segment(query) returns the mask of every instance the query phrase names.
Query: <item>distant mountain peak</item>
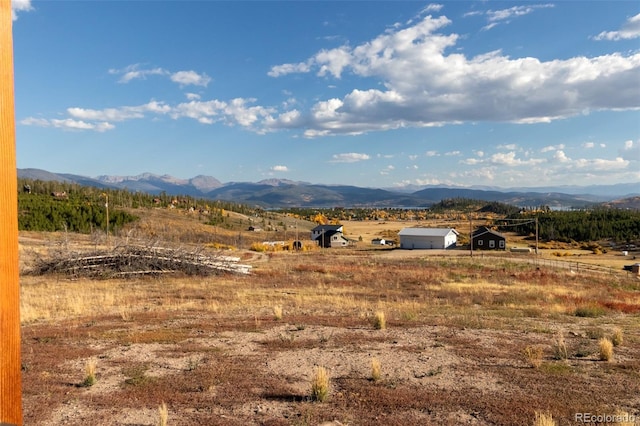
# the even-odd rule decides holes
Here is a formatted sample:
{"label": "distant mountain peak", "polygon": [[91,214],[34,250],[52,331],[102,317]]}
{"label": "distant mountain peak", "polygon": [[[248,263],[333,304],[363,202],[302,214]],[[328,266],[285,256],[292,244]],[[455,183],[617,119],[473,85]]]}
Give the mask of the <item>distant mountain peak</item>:
{"label": "distant mountain peak", "polygon": [[264,179],[256,183],[263,185],[275,186],[276,187],[286,185],[298,185],[302,184],[301,182],[291,181],[293,180],[283,179],[272,178],[268,179]]}

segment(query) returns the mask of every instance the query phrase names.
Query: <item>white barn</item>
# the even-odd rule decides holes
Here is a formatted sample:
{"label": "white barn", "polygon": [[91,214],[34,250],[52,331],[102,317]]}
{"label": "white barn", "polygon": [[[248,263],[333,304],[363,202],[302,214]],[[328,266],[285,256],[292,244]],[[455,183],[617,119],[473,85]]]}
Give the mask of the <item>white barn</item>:
{"label": "white barn", "polygon": [[400,240],[400,249],[447,249],[456,247],[458,232],[452,228],[420,228],[414,227],[412,228],[404,228],[398,233]]}

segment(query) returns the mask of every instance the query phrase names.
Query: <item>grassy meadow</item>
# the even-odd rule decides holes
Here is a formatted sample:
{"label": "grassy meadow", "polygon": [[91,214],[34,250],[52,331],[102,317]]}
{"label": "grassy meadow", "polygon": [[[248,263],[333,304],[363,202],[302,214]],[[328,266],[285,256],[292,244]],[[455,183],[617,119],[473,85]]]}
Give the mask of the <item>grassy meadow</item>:
{"label": "grassy meadow", "polygon": [[[544,418],[549,424],[573,425],[576,413],[640,414],[640,280],[613,267],[609,273],[541,266],[528,255],[471,256],[459,250],[451,253],[378,249],[367,245],[368,237],[379,236],[376,227],[391,229],[402,224],[347,225],[344,231],[367,236],[356,248],[274,252],[230,251],[253,267],[250,275],[221,274],[207,277],[171,275],[125,279],[92,280],[55,275],[36,276],[25,273],[21,278],[23,397],[25,424],[166,425],[372,425],[532,425]],[[159,244],[198,244],[207,253],[216,254],[222,247],[213,243],[223,236],[231,243],[239,232],[208,227],[183,214],[161,212],[112,237],[21,233],[21,261],[26,272],[33,258],[55,251],[76,251],[152,238]],[[242,234],[246,245],[265,236]]]}

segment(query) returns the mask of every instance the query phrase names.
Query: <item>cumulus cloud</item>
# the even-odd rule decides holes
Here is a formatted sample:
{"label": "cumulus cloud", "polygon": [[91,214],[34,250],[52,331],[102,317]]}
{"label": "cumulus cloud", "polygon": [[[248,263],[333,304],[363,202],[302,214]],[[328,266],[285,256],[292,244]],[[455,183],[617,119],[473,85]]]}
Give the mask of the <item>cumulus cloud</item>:
{"label": "cumulus cloud", "polygon": [[18,18],[18,12],[27,12],[33,10],[33,8],[31,4],[31,0],[11,0],[11,16],[13,21],[16,21]]}
{"label": "cumulus cloud", "polygon": [[[314,72],[319,76],[339,79],[345,72],[379,82],[374,88],[356,88],[344,97],[318,101],[298,123],[305,126],[305,137],[315,137],[338,134],[357,134],[407,127],[441,126],[445,124],[487,121],[521,123],[548,122],[582,114],[586,111],[640,109],[640,53],[623,54],[613,53],[591,58],[581,57],[544,61],[532,57],[510,58],[497,50],[469,58],[456,50],[460,37],[454,33],[445,34],[444,30],[451,22],[446,16],[428,16],[413,25],[388,31],[365,43],[354,46],[345,45],[334,49],[320,51],[306,61],[290,66],[280,65],[279,72],[270,75],[284,76],[286,68],[289,72]],[[550,5],[516,7],[494,12],[493,20],[530,13],[533,9]]]}
{"label": "cumulus cloud", "polygon": [[615,31],[604,31],[593,38],[596,40],[606,40],[615,41],[639,38],[640,36],[640,13],[629,18],[622,26],[619,30]]}
{"label": "cumulus cloud", "polygon": [[550,146],[546,146],[541,149],[542,154],[543,153],[551,151],[561,150],[565,149],[565,145],[563,144],[558,144],[560,145]]}
{"label": "cumulus cloud", "polygon": [[565,163],[570,161],[570,160],[562,150],[556,150],[553,157],[556,162]]}
{"label": "cumulus cloud", "polygon": [[371,159],[369,155],[361,153],[343,153],[339,154],[333,154],[331,162],[338,163],[352,163]]}
{"label": "cumulus cloud", "polygon": [[288,172],[289,170],[287,166],[283,165],[276,165],[272,167],[269,169],[275,172]]}
{"label": "cumulus cloud", "polygon": [[193,85],[206,87],[210,83],[211,79],[208,75],[204,73],[200,74],[194,71],[179,71],[170,75],[170,79],[174,82],[179,84],[182,86]]}
{"label": "cumulus cloud", "polygon": [[510,166],[510,167],[523,165],[528,166],[544,163],[546,160],[542,159],[534,158],[518,159],[515,152],[510,152],[508,153],[497,153],[491,156],[489,160],[492,164]]}
{"label": "cumulus cloud", "polygon": [[[150,116],[166,115],[173,119],[190,118],[204,124],[213,124],[219,122],[231,126],[238,125],[260,134],[266,131],[256,124],[276,120],[271,117],[275,110],[259,106],[253,106],[255,99],[236,98],[227,102],[218,100],[204,101],[193,100],[172,106],[163,102],[153,101],[137,106],[126,106],[115,108],[107,108],[99,110],[74,107],[66,109],[70,118],[67,124],[63,123],[67,120],[51,120],[30,117],[22,120],[20,124],[43,127],[74,128],[81,130],[89,130],[102,131],[114,129],[116,127],[108,122],[119,122],[136,119],[140,119]],[[99,124],[103,122],[107,124]]]}

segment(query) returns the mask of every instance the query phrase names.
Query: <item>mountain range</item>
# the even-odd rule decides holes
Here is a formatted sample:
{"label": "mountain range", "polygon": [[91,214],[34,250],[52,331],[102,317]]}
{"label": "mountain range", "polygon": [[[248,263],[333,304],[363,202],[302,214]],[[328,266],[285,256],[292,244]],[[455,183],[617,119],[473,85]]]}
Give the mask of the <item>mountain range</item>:
{"label": "mountain range", "polygon": [[621,199],[630,199],[631,208],[640,208],[640,183],[619,184],[615,185],[543,187],[535,188],[460,187],[448,186],[433,186],[390,188],[367,188],[344,185],[326,185],[280,179],[269,179],[256,182],[230,182],[224,183],[213,177],[200,175],[189,179],[181,179],[170,176],[145,173],[135,176],[99,176],[94,178],[66,173],[54,173],[39,169],[18,169],[18,178],[66,182],[101,188],[122,189],[153,194],[185,195],[216,200],[223,200],[269,208],[299,207],[428,207],[444,199],[455,198],[465,198],[500,202],[521,207],[529,207],[545,205],[555,208],[582,207],[600,203],[627,206]]}

